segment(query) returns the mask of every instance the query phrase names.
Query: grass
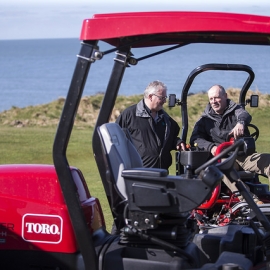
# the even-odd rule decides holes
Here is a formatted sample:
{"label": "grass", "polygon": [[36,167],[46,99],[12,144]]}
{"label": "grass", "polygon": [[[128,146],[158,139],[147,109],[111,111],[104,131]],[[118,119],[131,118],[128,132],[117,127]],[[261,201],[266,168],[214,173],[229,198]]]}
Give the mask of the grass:
{"label": "grass", "polygon": [[[53,164],[52,151],[53,144],[56,128],[54,127],[33,127],[21,128],[6,126],[1,126],[0,131],[0,148],[1,146],[0,164],[7,164],[11,163],[16,164],[22,163],[25,164],[30,163]],[[68,160],[70,165],[77,167],[83,172],[85,178],[92,196],[99,198],[103,209],[107,225],[110,229],[112,222],[111,213],[108,205],[107,200],[93,155],[91,142],[93,129],[81,129],[75,128],[72,132],[67,151]]]}
{"label": "grass", "polygon": [[[0,145],[1,149],[0,164],[17,163],[30,163],[53,164],[52,150],[56,127],[61,111],[63,101],[62,99],[50,104],[34,107],[29,107],[21,109],[17,108],[13,108],[0,114]],[[74,128],[71,135],[67,151],[68,160],[70,165],[77,167],[83,172],[85,178],[92,196],[99,198],[103,209],[108,230],[111,228],[112,220],[111,213],[92,151],[92,138],[93,128],[102,99],[101,95],[82,99],[82,108],[79,108]],[[269,128],[270,124],[269,113],[269,105],[270,99],[267,94],[261,101],[263,105],[259,108],[246,108],[253,116],[253,123],[257,125],[260,130],[260,136],[256,144],[258,152],[270,152],[270,143]],[[189,116],[189,126],[188,139],[196,121],[203,110],[207,101],[207,96],[203,94],[188,96]],[[125,107],[138,102],[142,96],[126,97],[122,96],[118,98],[111,120],[114,121],[117,116]],[[165,110],[178,122],[181,128],[181,117],[180,108],[176,107],[169,109],[165,107]],[[175,174],[175,163],[170,167],[170,174]],[[268,184],[268,179],[262,178],[261,181]]]}
{"label": "grass", "polygon": [[38,127],[24,128],[20,128],[5,126],[1,126],[0,133],[1,138],[0,143],[1,150],[0,161],[1,164],[14,163],[52,163],[52,148],[55,132],[55,128],[44,128]]}

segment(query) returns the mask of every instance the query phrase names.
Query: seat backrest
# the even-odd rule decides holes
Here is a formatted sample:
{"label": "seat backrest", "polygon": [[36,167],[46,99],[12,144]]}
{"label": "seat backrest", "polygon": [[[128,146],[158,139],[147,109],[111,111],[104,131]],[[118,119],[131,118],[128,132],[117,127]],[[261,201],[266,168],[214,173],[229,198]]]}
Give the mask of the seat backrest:
{"label": "seat backrest", "polygon": [[121,176],[123,169],[129,169],[133,168],[144,167],[140,156],[135,147],[132,143],[128,138],[125,133],[120,126],[116,123],[105,123],[98,128],[99,135],[103,146],[103,150],[108,163],[110,172],[109,172],[112,183],[123,198],[123,199],[127,199],[125,184],[123,177]]}

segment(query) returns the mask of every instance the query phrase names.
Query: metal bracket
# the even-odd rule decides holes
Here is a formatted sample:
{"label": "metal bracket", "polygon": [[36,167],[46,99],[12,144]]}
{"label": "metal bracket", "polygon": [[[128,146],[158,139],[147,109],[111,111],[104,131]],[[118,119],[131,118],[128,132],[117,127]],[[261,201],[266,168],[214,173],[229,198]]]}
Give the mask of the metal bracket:
{"label": "metal bracket", "polygon": [[129,65],[137,65],[138,61],[136,58],[132,57],[130,57],[134,54],[130,53],[127,55],[123,54],[118,52],[114,53],[116,54],[122,58],[123,59],[115,58],[114,59],[114,60],[124,64],[125,66],[129,67]]}
{"label": "metal bracket", "polygon": [[129,55],[127,55],[123,54],[118,51],[119,52],[115,52],[115,54],[120,58],[114,58],[114,62],[115,61],[122,63],[126,66],[130,66],[128,65],[128,61]]}
{"label": "metal bracket", "polygon": [[101,60],[103,57],[103,52],[99,51],[99,47],[94,47],[92,54],[90,58],[79,55],[77,55],[77,57],[83,59],[92,63],[93,63],[97,60]]}

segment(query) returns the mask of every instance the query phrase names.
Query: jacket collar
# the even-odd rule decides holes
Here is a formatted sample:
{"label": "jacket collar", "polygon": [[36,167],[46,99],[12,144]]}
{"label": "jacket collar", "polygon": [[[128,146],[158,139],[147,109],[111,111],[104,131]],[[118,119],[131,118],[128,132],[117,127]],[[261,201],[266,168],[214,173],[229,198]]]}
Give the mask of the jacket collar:
{"label": "jacket collar", "polygon": [[[137,104],[136,109],[136,116],[149,118],[150,116],[151,118],[151,111],[147,106],[144,101],[144,99],[143,99]],[[164,110],[160,109],[162,110],[158,111],[158,115],[162,118],[165,113]]]}

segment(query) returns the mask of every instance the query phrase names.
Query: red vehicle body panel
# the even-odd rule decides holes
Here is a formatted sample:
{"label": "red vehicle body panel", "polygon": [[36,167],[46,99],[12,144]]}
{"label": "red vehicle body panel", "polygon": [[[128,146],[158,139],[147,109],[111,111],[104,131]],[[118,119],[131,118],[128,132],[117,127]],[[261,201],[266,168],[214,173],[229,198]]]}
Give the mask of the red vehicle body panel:
{"label": "red vehicle body panel", "polygon": [[[93,15],[92,19],[87,19],[83,21],[80,38],[82,40],[101,40],[116,46],[120,43],[122,38],[126,38],[134,36],[140,36],[158,34],[165,36],[175,33],[197,33],[195,34],[211,32],[224,33],[229,32],[231,37],[231,33],[235,33],[235,40],[241,40],[241,36],[236,35],[241,33],[270,34],[270,18],[266,16],[239,14],[216,12],[176,12],[141,12],[127,13],[101,14]],[[155,42],[148,45],[162,45],[180,43],[181,37],[174,35],[166,40],[155,41]],[[269,40],[261,37],[261,44],[269,44]],[[148,44],[144,43],[138,43],[135,47],[147,46]],[[222,38],[220,41],[226,42],[226,38]],[[193,42],[196,42],[196,38],[193,38]],[[241,43],[245,41],[244,39]]]}
{"label": "red vehicle body panel", "polygon": [[[0,165],[0,172],[0,250],[16,249],[23,250],[45,250],[49,252],[75,253],[78,249],[77,244],[68,212],[54,166],[50,165],[24,165]],[[98,199],[91,197],[81,172],[75,168],[71,168],[72,173],[77,189],[78,195],[89,229],[93,231],[102,226],[105,226],[104,220]]]}

